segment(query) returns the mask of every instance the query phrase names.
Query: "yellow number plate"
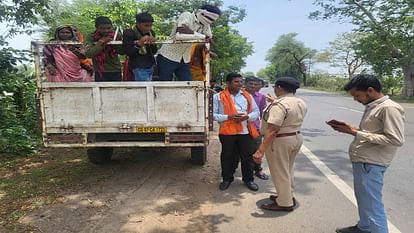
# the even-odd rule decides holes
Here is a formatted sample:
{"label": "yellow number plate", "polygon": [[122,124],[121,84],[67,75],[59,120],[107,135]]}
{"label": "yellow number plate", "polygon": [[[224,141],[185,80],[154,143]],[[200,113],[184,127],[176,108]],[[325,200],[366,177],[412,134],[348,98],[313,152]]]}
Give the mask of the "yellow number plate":
{"label": "yellow number plate", "polygon": [[167,132],[167,128],[163,127],[137,127],[136,130],[137,133],[163,133]]}

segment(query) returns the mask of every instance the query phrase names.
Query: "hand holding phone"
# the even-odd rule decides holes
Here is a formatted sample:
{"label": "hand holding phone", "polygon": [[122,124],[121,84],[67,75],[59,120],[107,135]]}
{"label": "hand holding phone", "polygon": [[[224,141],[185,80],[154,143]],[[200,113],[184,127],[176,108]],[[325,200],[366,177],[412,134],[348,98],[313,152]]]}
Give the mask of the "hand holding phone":
{"label": "hand holding phone", "polygon": [[248,119],[248,115],[245,113],[238,113],[232,116],[232,118],[233,120],[238,121],[243,121]]}
{"label": "hand holding phone", "polygon": [[336,120],[333,119],[325,122],[330,126],[336,131],[343,133],[349,134],[355,136],[356,136],[357,132],[358,132],[358,128],[356,128],[345,122]]}
{"label": "hand holding phone", "polygon": [[336,125],[346,125],[346,123],[344,122],[333,119],[329,121],[326,121],[326,125],[327,124],[331,126]]}

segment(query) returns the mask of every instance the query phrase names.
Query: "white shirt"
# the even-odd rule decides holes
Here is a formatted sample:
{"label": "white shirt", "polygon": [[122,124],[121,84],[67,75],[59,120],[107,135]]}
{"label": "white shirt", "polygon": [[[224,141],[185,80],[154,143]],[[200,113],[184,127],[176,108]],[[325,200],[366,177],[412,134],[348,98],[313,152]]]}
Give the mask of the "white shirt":
{"label": "white shirt", "polygon": [[[185,43],[183,44],[163,44],[159,51],[159,54],[168,59],[176,62],[180,62],[182,58],[185,63],[189,63],[191,58],[191,51],[192,43]],[[194,13],[184,12],[179,16],[171,33],[170,39],[174,39],[176,34],[177,27],[179,27],[183,25],[187,25],[190,29],[194,31],[194,34],[203,34],[208,37],[212,37],[212,34],[211,30],[210,25],[205,26],[198,21]]]}
{"label": "white shirt", "polygon": [[[213,116],[214,120],[220,122],[218,123],[223,123],[223,122],[228,120],[228,116],[224,112],[224,107],[222,102],[221,101],[220,97],[220,93],[216,93],[213,97]],[[233,102],[238,113],[247,113],[248,104],[247,100],[243,94],[242,95],[242,91],[240,91],[235,95],[231,95]],[[242,121],[243,130],[241,134],[249,134],[247,123],[250,122],[254,121],[256,119],[260,116],[260,112],[258,107],[252,96],[251,95],[252,105],[252,109],[248,116],[249,117],[247,121]]]}

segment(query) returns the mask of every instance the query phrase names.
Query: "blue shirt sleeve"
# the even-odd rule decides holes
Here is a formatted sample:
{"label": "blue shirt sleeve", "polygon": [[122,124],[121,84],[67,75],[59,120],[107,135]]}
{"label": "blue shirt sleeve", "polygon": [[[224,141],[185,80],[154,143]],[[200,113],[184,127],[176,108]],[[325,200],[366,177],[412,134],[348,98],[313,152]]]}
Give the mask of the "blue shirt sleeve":
{"label": "blue shirt sleeve", "polygon": [[220,122],[218,123],[228,120],[228,115],[225,115],[224,112],[224,108],[222,102],[221,104],[219,93],[215,93],[213,97],[213,118],[214,120]]}

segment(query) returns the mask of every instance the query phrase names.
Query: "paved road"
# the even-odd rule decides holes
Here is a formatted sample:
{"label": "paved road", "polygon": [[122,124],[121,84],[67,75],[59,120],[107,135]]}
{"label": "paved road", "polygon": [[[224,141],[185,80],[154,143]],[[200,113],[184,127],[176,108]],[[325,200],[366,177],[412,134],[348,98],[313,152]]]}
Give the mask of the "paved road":
{"label": "paved road", "polygon": [[[304,97],[309,105],[310,110],[304,126],[305,146],[315,154],[325,164],[343,180],[352,187],[351,165],[348,161],[347,148],[352,137],[334,132],[329,127],[324,124],[324,121],[334,118],[351,122],[357,126],[361,118],[364,106],[347,96],[347,97],[323,93],[305,91],[298,94]],[[413,141],[414,128],[413,124],[414,108],[412,104],[403,104],[406,112],[406,143],[398,152],[398,154],[392,165],[387,170],[385,179],[384,196],[384,200],[389,220],[402,232],[412,232],[414,225],[414,179],[409,178],[414,176],[414,170],[412,169],[414,162],[412,158],[413,154]]]}
{"label": "paved road", "polygon": [[[269,182],[258,181],[261,190],[257,193],[245,193],[245,188],[240,184],[233,184],[227,194],[218,193],[215,197],[220,200],[229,196],[240,195],[239,202],[224,203],[217,201],[216,211],[227,216],[230,220],[216,223],[218,232],[234,232],[234,228],[240,227],[240,232],[283,232],[291,233],[296,232],[334,232],[336,227],[356,224],[357,218],[356,207],[353,203],[352,178],[351,165],[348,158],[347,149],[353,137],[338,133],[329,128],[324,122],[331,119],[345,120],[358,126],[364,108],[360,103],[353,101],[352,97],[314,91],[302,90],[297,94],[305,99],[309,107],[309,111],[303,127],[304,145],[302,152],[297,158],[295,178],[296,182],[296,192],[300,207],[292,213],[286,214],[263,212],[258,208],[266,199],[269,193],[273,192],[273,185]],[[414,178],[413,145],[413,125],[414,105],[408,104],[403,104],[406,110],[406,145],[399,150],[396,158],[391,166],[387,169],[384,190],[384,200],[391,228],[390,232],[413,232],[414,224]],[[273,91],[269,88],[262,91],[268,93]]]}
{"label": "paved road", "polygon": [[[209,147],[209,162],[203,167],[194,166],[189,163],[189,150],[185,148],[175,149],[116,149],[113,163],[102,167],[101,175],[86,177],[79,189],[70,189],[55,203],[44,207],[20,219],[22,223],[36,226],[40,232],[106,232],[181,233],[193,232],[248,233],[254,232],[267,233],[333,233],[337,227],[355,224],[357,220],[357,212],[353,201],[351,165],[348,158],[347,149],[352,137],[332,131],[324,122],[333,118],[347,121],[357,124],[362,115],[363,106],[346,96],[303,90],[299,90],[298,95],[304,98],[308,104],[309,110],[302,130],[304,137],[304,146],[296,161],[296,196],[300,207],[290,213],[264,212],[259,207],[262,203],[269,202],[268,196],[275,191],[271,181],[256,180],[260,187],[258,192],[249,191],[241,181],[240,168],[237,172],[235,181],[226,192],[217,190],[220,179],[220,145],[217,139],[217,132],[213,132]],[[384,193],[384,199],[390,222],[395,226],[391,232],[411,233],[414,226],[414,163],[411,158],[413,154],[413,118],[414,110],[413,105],[403,105],[406,109],[406,143],[386,173]],[[62,155],[76,152],[68,150],[61,150]],[[268,87],[264,92],[272,92]]]}

